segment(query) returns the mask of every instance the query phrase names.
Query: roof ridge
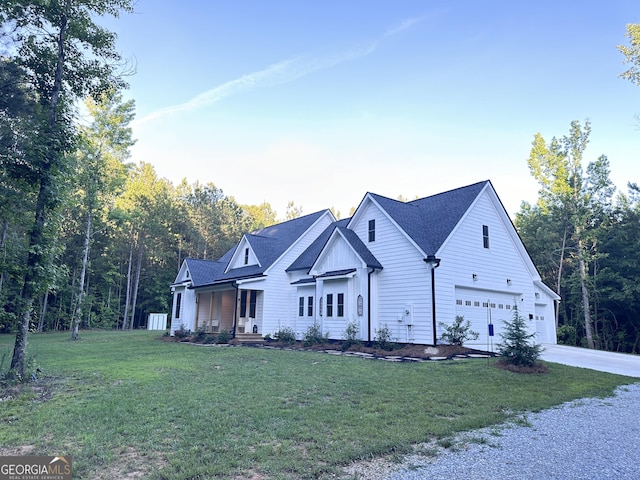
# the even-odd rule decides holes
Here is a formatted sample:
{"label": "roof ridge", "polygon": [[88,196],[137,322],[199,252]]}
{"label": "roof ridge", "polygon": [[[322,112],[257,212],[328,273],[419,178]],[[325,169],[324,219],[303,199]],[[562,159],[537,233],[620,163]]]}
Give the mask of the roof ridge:
{"label": "roof ridge", "polygon": [[275,227],[282,226],[288,224],[292,222],[301,220],[315,215],[319,215],[331,210],[329,209],[324,209],[304,215],[291,219],[282,221],[278,221],[270,225],[262,227],[247,233],[256,235],[254,232],[258,232]]}
{"label": "roof ridge", "polygon": [[410,204],[414,204],[414,206],[419,206],[415,203],[428,199],[433,198],[447,194],[450,194],[454,192],[468,188],[474,187],[478,185],[483,184],[490,183],[490,180],[485,180],[477,182],[471,184],[451,189],[446,191],[433,194],[425,197],[418,198],[405,203]]}

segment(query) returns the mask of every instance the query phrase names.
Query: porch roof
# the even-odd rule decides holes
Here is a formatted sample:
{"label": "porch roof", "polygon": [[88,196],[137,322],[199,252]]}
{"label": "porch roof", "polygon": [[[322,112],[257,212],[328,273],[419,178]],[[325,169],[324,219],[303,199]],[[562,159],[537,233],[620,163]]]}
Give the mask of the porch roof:
{"label": "porch roof", "polygon": [[327,278],[341,276],[347,275],[352,273],[356,271],[355,267],[350,269],[345,269],[326,272],[320,275],[318,275],[314,278]]}

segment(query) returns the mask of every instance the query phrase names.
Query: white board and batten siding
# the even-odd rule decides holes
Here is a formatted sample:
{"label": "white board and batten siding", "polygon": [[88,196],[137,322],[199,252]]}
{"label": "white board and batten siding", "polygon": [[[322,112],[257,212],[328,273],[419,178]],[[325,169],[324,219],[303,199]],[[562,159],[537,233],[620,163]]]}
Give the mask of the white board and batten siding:
{"label": "white board and batten siding", "polygon": [[293,310],[292,305],[297,305],[296,289],[291,287],[291,276],[285,271],[334,220],[335,220],[328,210],[326,214],[322,215],[275,263],[268,268],[266,277],[262,279],[261,289],[270,297],[263,300],[262,335],[275,332],[282,326],[293,326],[298,312]]}
{"label": "white board and batten siding", "polygon": [[[466,345],[484,349],[491,345],[502,341],[500,335],[503,331],[504,320],[512,320],[514,305],[525,319],[534,314],[535,291],[528,256],[523,259],[523,249],[510,221],[492,196],[486,190],[476,201],[437,254],[443,259],[436,273],[436,294],[438,301],[437,316],[438,322],[451,323],[458,314],[471,321],[471,328],[481,334],[477,340],[468,342]],[[485,248],[483,236],[483,226],[488,227],[489,248]],[[537,330],[534,321],[526,323],[532,334]],[[489,337],[488,322],[493,323],[494,337]],[[439,327],[438,335],[443,333]]]}
{"label": "white board and batten siding", "polygon": [[[358,297],[362,295],[363,305],[367,294],[367,266],[339,232],[335,232],[328,242],[313,268],[311,274],[319,274],[338,271],[355,269],[355,271],[339,278],[319,278],[316,284],[316,298],[323,298],[323,309],[316,312],[316,321],[320,324],[323,334],[328,334],[329,338],[338,339],[344,338],[345,331],[350,323],[355,323],[358,328],[358,337],[362,339],[366,338],[364,320],[366,316],[366,307],[359,311],[357,305]],[[327,294],[333,294],[333,310],[331,318],[326,314]],[[342,316],[337,315],[337,300],[339,293],[344,296]]]}
{"label": "white board and batten siding", "polygon": [[[173,296],[172,314],[170,330],[170,335],[173,336],[175,331],[180,329],[182,327],[185,329],[193,331],[195,327],[196,307],[196,296],[195,291],[186,287],[186,285],[179,285],[174,287],[176,292]],[[178,306],[178,298],[180,300]]]}
{"label": "white board and batten siding", "polygon": [[[401,342],[407,342],[429,344],[433,343],[432,325],[430,269],[423,261],[424,256],[375,203],[369,201],[362,204],[357,220],[351,227],[384,268],[375,273],[374,292],[372,296],[373,306],[373,337],[376,330],[386,326],[390,330],[391,336]],[[368,242],[369,220],[375,220],[375,241]]]}

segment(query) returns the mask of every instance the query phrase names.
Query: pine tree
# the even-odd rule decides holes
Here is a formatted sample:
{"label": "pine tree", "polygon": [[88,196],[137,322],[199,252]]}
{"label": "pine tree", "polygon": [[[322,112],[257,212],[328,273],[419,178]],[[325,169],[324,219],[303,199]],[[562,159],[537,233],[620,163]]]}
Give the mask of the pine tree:
{"label": "pine tree", "polygon": [[513,309],[513,321],[505,321],[505,333],[500,334],[504,342],[498,345],[498,351],[505,362],[513,365],[530,367],[534,366],[542,351],[541,345],[534,342],[535,333],[528,333],[524,319],[519,313],[516,305]]}

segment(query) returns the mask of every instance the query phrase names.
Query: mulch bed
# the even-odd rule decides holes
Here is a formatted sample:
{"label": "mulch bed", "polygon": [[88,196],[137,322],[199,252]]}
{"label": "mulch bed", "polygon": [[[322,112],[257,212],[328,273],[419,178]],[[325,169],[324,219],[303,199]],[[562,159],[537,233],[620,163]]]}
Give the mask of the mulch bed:
{"label": "mulch bed", "polygon": [[[498,356],[494,353],[472,349],[461,346],[443,344],[435,346],[431,346],[419,344],[411,344],[393,343],[391,349],[382,349],[374,342],[367,344],[366,342],[353,344],[345,348],[342,341],[330,339],[327,343],[308,346],[299,341],[292,344],[268,340],[263,343],[255,344],[242,344],[246,346],[261,348],[275,348],[305,351],[318,351],[355,356],[359,355],[394,361],[406,361],[410,362],[419,361],[468,358],[493,357]],[[548,373],[548,369],[542,362],[537,362],[532,366],[520,366],[510,364],[502,360],[493,363],[494,367],[520,374],[541,374]],[[164,336],[161,341],[200,344],[194,337],[179,338]],[[229,344],[235,346],[241,344],[232,339]]]}

